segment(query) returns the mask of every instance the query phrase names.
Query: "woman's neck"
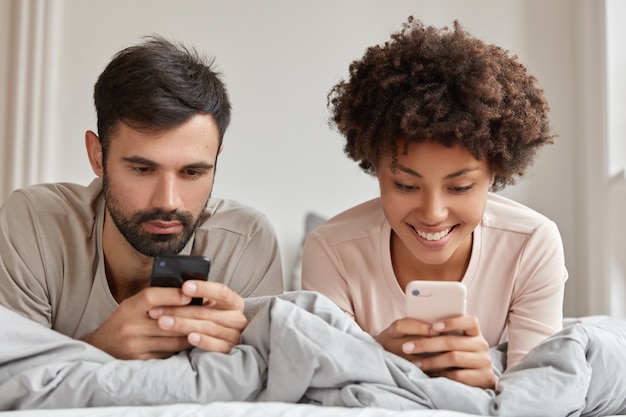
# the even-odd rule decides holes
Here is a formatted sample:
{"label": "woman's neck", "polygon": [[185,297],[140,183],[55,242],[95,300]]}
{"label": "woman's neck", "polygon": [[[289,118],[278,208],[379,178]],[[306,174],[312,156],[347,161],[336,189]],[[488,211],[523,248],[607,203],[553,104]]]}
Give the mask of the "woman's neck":
{"label": "woman's neck", "polygon": [[396,234],[392,230],[390,242],[391,260],[395,276],[401,288],[404,290],[409,281],[418,280],[455,281],[461,281],[467,269],[471,255],[473,234],[469,235],[467,239],[452,256],[452,257],[442,264],[427,264],[420,261],[407,247]]}

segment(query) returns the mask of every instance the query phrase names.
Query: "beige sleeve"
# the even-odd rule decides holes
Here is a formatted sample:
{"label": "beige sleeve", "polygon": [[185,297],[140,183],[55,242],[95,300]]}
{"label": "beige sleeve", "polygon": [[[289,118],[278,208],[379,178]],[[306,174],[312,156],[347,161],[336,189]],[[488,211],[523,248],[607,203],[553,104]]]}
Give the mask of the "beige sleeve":
{"label": "beige sleeve", "polygon": [[43,260],[47,258],[46,247],[42,243],[39,233],[35,210],[25,194],[19,191],[15,191],[9,196],[0,209],[0,304],[5,306],[47,327],[51,327],[52,319],[51,307],[45,278],[46,268]]}
{"label": "beige sleeve", "polygon": [[352,317],[356,317],[351,299],[349,289],[342,273],[341,261],[320,233],[313,231],[306,238],[303,250],[302,263],[302,289],[312,291],[320,292],[329,298],[341,309]]}
{"label": "beige sleeve", "polygon": [[284,286],[281,255],[277,238],[272,224],[266,216],[262,215],[258,217],[252,232],[242,251],[234,273],[234,277],[249,277],[239,292],[244,297],[251,297],[282,294]]}
{"label": "beige sleeve", "polygon": [[565,283],[568,277],[568,273],[565,266],[563,245],[557,226],[551,221],[538,227],[530,237],[527,243],[519,263],[518,276],[526,278],[515,283],[513,302],[510,309],[508,326],[509,342],[507,357],[507,368],[520,361],[527,352],[544,339],[561,330],[563,318],[563,300]]}

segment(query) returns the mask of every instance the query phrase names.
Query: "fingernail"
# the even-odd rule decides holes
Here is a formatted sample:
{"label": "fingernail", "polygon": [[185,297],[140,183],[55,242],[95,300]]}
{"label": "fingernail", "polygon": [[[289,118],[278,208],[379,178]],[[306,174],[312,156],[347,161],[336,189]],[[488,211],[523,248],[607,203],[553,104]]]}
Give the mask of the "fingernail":
{"label": "fingernail", "polygon": [[172,317],[166,316],[164,316],[159,319],[159,323],[163,329],[169,329],[173,327],[174,323],[174,319]]}
{"label": "fingernail", "polygon": [[152,318],[156,318],[154,319],[161,317],[163,314],[163,309],[159,307],[156,307],[149,310],[148,315]]}
{"label": "fingernail", "polygon": [[416,361],[414,362],[413,362],[415,366],[417,366],[419,368],[423,367],[422,366],[422,362],[420,361]]}
{"label": "fingernail", "polygon": [[195,293],[197,290],[197,285],[193,283],[189,282],[187,283],[186,284],[186,289],[188,293],[190,293],[195,294]]}
{"label": "fingernail", "polygon": [[440,331],[444,330],[445,326],[444,323],[440,322],[437,322],[432,325],[432,329],[436,331]]}
{"label": "fingernail", "polygon": [[192,333],[188,335],[188,339],[189,343],[195,346],[196,345],[200,342],[200,335],[195,333]]}
{"label": "fingernail", "polygon": [[411,342],[407,342],[402,345],[402,349],[404,353],[412,353],[415,348],[415,344]]}

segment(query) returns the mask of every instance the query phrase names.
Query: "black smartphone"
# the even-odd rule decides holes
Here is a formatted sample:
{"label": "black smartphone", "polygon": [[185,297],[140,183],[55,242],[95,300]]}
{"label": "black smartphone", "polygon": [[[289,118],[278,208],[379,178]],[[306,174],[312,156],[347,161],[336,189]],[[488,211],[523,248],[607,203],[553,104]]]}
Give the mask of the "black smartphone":
{"label": "black smartphone", "polygon": [[[167,287],[175,287],[180,288],[185,280],[208,280],[208,276],[210,268],[210,259],[204,256],[178,255],[172,256],[162,256],[154,258],[150,281],[150,286]],[[190,305],[202,305],[202,298],[192,298]]]}

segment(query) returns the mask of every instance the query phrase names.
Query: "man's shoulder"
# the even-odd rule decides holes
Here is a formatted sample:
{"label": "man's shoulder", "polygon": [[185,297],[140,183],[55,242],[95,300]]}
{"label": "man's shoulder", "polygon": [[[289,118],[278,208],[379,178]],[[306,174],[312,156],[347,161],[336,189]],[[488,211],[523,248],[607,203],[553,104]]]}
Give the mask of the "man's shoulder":
{"label": "man's shoulder", "polygon": [[200,230],[220,229],[243,235],[247,235],[256,229],[272,227],[266,215],[258,209],[235,200],[231,199],[225,199],[212,197],[207,204],[204,213],[204,218],[199,227]]}
{"label": "man's shoulder", "polygon": [[87,186],[71,183],[44,183],[32,185],[13,191],[5,201],[4,206],[9,208],[13,208],[20,211],[31,211],[37,213],[55,213],[67,215],[69,213],[83,213],[92,212],[94,208],[94,203],[102,189],[101,181],[95,179],[91,184]]}

